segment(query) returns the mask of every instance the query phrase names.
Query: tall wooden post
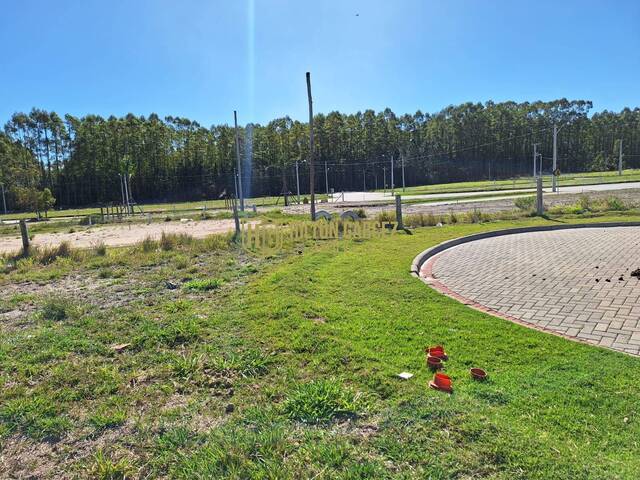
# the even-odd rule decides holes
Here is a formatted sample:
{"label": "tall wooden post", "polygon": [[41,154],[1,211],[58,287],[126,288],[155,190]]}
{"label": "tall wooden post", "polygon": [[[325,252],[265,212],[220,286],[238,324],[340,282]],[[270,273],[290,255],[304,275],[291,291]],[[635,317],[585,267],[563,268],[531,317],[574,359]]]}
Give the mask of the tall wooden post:
{"label": "tall wooden post", "polygon": [[30,242],[28,233],[28,229],[26,223],[24,219],[20,219],[19,224],[21,233],[23,248],[23,252],[25,255],[29,253]]}
{"label": "tall wooden post", "polygon": [[309,116],[309,130],[310,148],[309,157],[310,179],[310,198],[311,220],[315,222],[315,188],[314,149],[313,113],[312,100],[311,87],[310,72],[306,72],[306,79],[308,96]]}

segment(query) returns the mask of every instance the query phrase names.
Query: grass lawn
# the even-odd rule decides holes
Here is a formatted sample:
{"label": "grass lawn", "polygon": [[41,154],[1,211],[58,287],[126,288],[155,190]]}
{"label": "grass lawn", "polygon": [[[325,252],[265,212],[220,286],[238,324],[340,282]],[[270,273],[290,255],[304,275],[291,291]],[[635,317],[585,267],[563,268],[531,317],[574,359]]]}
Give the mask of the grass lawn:
{"label": "grass lawn", "polygon": [[[282,478],[583,479],[640,478],[640,358],[571,342],[480,313],[441,295],[408,274],[414,255],[443,240],[482,231],[550,222],[537,218],[482,224],[461,224],[417,229],[412,236],[398,234],[364,241],[322,242],[294,246],[271,258],[240,251],[220,236],[199,243],[183,239],[171,245],[150,244],[98,254],[76,254],[41,267],[28,259],[0,275],[0,312],[5,312],[0,328],[0,475],[82,478]],[[449,395],[429,389],[423,347],[443,342],[450,356],[446,371],[454,378],[455,393]],[[491,379],[477,384],[467,376],[470,366],[486,367]],[[631,218],[609,215],[586,221],[611,221]],[[406,382],[393,375],[405,370],[416,375]],[[59,289],[57,295],[36,287],[40,284]],[[576,216],[555,221],[577,222],[586,220]]]}

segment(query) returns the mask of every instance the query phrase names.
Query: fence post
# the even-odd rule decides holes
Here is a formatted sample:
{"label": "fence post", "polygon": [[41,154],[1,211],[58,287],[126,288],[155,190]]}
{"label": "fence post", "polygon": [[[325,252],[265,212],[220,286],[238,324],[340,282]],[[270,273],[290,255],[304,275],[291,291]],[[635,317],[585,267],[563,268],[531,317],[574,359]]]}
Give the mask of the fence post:
{"label": "fence post", "polygon": [[27,225],[24,219],[20,219],[19,224],[21,233],[23,248],[23,252],[25,255],[28,254],[30,244]]}
{"label": "fence post", "polygon": [[537,215],[541,216],[544,212],[543,195],[542,180],[542,176],[538,176],[537,178],[536,176],[537,188]]}
{"label": "fence post", "polygon": [[399,230],[404,230],[403,220],[402,215],[401,196],[396,194],[395,198],[396,204],[396,217],[397,225],[396,229]]}

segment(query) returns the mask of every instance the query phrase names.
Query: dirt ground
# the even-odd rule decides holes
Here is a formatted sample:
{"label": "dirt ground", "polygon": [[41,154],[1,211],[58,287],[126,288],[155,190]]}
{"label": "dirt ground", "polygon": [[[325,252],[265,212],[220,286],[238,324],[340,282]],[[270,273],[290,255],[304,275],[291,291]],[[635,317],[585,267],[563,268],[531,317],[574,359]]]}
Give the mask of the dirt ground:
{"label": "dirt ground", "polygon": [[[176,221],[161,223],[142,224],[138,223],[101,226],[96,226],[78,232],[38,233],[34,237],[31,245],[45,247],[53,246],[67,240],[75,248],[89,248],[102,242],[107,246],[124,246],[137,243],[148,237],[156,239],[160,237],[162,232],[176,234],[184,233],[199,239],[212,234],[228,232],[234,229],[234,220],[191,220],[187,222]],[[469,201],[463,200],[428,203],[413,203],[403,205],[403,214],[421,213],[438,215],[452,212],[459,213],[476,210],[487,213],[514,210],[514,197]],[[318,203],[317,209],[339,214],[346,210],[364,209],[370,218],[383,211],[394,211],[394,206],[390,204],[368,203],[355,202],[346,204]],[[625,189],[625,190],[589,192],[589,197],[593,199],[604,198],[614,195],[629,205],[640,205],[640,189]],[[579,199],[580,194],[545,194],[544,202],[547,208],[561,204],[566,205],[574,203]],[[0,254],[15,253],[21,249],[20,236],[0,236]],[[282,209],[286,214],[304,214],[309,212],[309,205],[295,205]]]}
{"label": "dirt ground", "polygon": [[[451,212],[460,213],[477,210],[486,213],[494,213],[516,209],[513,201],[519,197],[532,196],[529,194],[501,198],[487,199],[473,201],[463,200],[453,200],[440,202],[403,204],[403,214],[414,214],[418,213],[439,215]],[[317,210],[325,210],[331,213],[341,213],[347,210],[356,210],[362,207],[370,218],[383,211],[395,211],[395,206],[391,204],[380,204],[355,202],[347,204],[341,204],[321,203],[317,204]],[[588,196],[592,199],[600,199],[614,196],[622,200],[628,205],[635,205],[640,204],[640,189],[625,189],[625,190],[589,192]],[[558,205],[566,205],[573,204],[580,198],[581,194],[576,193],[572,194],[545,194],[544,199],[545,206],[549,208]],[[309,212],[309,205],[295,205],[283,209],[284,212],[294,214],[304,214]]]}
{"label": "dirt ground", "polygon": [[[140,223],[95,226],[88,229],[72,233],[64,232],[35,234],[31,245],[39,247],[49,247],[59,244],[64,241],[68,241],[74,248],[89,248],[103,242],[106,246],[124,246],[137,243],[148,237],[155,239],[159,238],[163,232],[170,234],[188,234],[195,238],[202,238],[212,234],[228,232],[234,230],[234,220],[211,220],[191,221],[185,222],[175,221],[163,223],[139,224]],[[20,251],[22,244],[19,236],[0,237],[0,254],[7,253],[14,253]]]}

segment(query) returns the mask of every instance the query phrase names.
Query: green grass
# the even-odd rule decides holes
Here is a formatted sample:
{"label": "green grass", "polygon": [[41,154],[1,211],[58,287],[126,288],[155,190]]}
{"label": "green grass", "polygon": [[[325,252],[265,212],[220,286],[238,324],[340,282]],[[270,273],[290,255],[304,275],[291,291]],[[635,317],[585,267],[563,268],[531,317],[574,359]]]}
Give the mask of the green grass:
{"label": "green grass", "polygon": [[215,290],[219,289],[223,282],[219,279],[198,279],[189,281],[184,284],[184,288],[188,290],[197,291],[206,291]]}
{"label": "green grass", "polygon": [[[0,442],[47,442],[83,440],[84,450],[51,454],[56,468],[81,477],[108,478],[362,478],[626,479],[640,477],[639,445],[640,358],[568,341],[480,313],[441,295],[408,274],[411,261],[419,251],[448,239],[493,229],[564,222],[636,220],[626,214],[560,216],[552,220],[538,218],[416,229],[413,235],[395,234],[372,240],[309,243],[267,258],[224,242],[176,244],[174,250],[109,249],[104,256],[60,258],[47,265],[35,264],[0,275],[0,284],[45,277],[44,273],[59,269],[59,279],[79,275],[91,283],[105,267],[128,271],[124,277],[104,282],[131,280],[126,289],[135,289],[128,303],[111,305],[112,287],[105,285],[100,309],[88,306],[59,321],[39,321],[40,295],[1,297],[9,309],[27,302],[36,303],[35,320],[0,337]],[[423,348],[434,343],[444,343],[450,356],[446,372],[454,378],[454,395],[429,390]],[[215,296],[195,295],[182,289],[166,290],[164,280],[182,276],[190,268],[195,278],[225,278]],[[485,367],[491,376],[485,383],[472,382],[467,373],[471,366]],[[394,376],[403,370],[416,374],[406,382]],[[118,353],[110,346],[127,342],[131,345]],[[175,261],[189,266],[177,271]]]}

